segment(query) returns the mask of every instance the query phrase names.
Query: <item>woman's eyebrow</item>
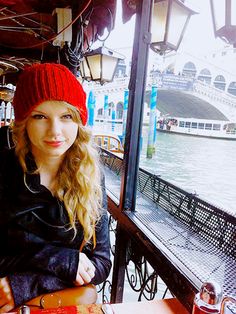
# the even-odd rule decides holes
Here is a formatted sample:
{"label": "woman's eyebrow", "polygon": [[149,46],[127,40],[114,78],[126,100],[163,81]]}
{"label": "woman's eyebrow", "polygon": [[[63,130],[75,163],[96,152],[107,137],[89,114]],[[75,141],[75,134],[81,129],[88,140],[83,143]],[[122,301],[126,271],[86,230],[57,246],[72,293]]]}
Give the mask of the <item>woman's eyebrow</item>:
{"label": "woman's eyebrow", "polygon": [[62,113],[60,114],[70,114],[72,113],[68,110]]}
{"label": "woman's eyebrow", "polygon": [[37,113],[46,114],[46,113],[38,110],[34,110],[30,113],[34,114],[32,113]]}
{"label": "woman's eyebrow", "polygon": [[[34,110],[31,112],[32,114],[35,113],[46,114],[44,115],[48,114],[48,113],[38,110]],[[60,113],[59,114],[59,115],[70,114],[72,113],[68,110]]]}

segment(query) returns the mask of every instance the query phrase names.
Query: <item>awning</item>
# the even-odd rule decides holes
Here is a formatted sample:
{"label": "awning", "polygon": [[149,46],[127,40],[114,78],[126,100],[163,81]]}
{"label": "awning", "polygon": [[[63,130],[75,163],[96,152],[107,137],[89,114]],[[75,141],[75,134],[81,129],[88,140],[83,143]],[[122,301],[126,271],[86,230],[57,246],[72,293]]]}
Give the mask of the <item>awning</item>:
{"label": "awning", "polygon": [[[87,47],[94,41],[96,41],[98,36],[102,36],[105,28],[111,31],[114,26],[115,21],[117,0],[50,0],[0,0],[0,75],[5,75],[6,78],[15,75],[13,74],[26,65],[35,62],[60,62],[59,55],[60,47],[53,45],[53,42],[58,34],[58,26],[57,15],[54,10],[57,8],[72,8],[72,17],[71,21],[72,29],[72,42],[70,47],[73,51],[80,52],[82,47]],[[127,22],[136,11],[136,0],[122,0],[123,12],[123,22]],[[67,28],[68,24],[66,24],[63,28]],[[83,39],[83,45],[80,44]]]}

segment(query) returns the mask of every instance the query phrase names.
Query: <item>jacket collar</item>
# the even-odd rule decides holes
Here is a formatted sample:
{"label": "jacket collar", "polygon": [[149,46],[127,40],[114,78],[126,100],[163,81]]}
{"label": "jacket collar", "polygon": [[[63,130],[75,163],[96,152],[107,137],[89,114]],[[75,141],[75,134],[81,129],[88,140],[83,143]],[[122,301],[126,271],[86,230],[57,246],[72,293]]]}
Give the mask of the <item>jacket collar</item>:
{"label": "jacket collar", "polygon": [[39,193],[46,188],[40,184],[40,175],[37,173],[33,173],[37,170],[37,166],[33,155],[30,151],[26,156],[26,164],[28,171],[25,175],[24,182],[26,186],[31,192],[35,193]]}

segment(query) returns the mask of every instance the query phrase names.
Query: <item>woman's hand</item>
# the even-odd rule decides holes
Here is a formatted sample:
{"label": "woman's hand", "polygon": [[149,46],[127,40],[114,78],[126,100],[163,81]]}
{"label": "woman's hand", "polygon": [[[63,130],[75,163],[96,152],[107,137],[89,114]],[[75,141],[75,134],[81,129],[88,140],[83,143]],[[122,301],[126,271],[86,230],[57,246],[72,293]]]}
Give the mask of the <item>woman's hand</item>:
{"label": "woman's hand", "polygon": [[15,307],[14,301],[10,285],[8,280],[7,277],[3,277],[5,278],[0,278],[0,313],[5,313],[11,310]]}
{"label": "woman's hand", "polygon": [[84,253],[80,253],[79,259],[79,263],[77,271],[76,279],[75,284],[77,286],[82,286],[82,285],[90,283],[91,279],[94,277],[95,273],[95,268],[91,261],[88,258]]}

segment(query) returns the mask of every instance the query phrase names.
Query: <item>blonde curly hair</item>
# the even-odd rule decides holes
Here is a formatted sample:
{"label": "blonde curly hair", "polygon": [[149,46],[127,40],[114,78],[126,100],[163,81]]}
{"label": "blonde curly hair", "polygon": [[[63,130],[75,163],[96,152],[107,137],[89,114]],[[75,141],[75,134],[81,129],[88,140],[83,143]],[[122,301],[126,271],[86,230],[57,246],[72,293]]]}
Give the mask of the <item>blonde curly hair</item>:
{"label": "blonde curly hair", "polygon": [[[76,140],[66,153],[64,159],[59,168],[57,174],[57,181],[54,190],[54,196],[64,203],[69,219],[71,227],[74,231],[75,236],[77,232],[76,227],[76,221],[82,225],[84,232],[84,239],[87,243],[91,238],[95,243],[94,235],[96,223],[100,217],[100,211],[102,200],[101,177],[98,153],[93,143],[92,135],[89,129],[82,125],[79,113],[74,107],[65,103],[72,115],[72,118],[79,126]],[[24,172],[23,174],[30,173],[26,164],[26,156],[31,150],[31,144],[26,131],[26,126],[28,118],[22,121],[16,122],[12,125],[13,137],[15,144],[15,151]],[[40,173],[38,169],[33,173]]]}

